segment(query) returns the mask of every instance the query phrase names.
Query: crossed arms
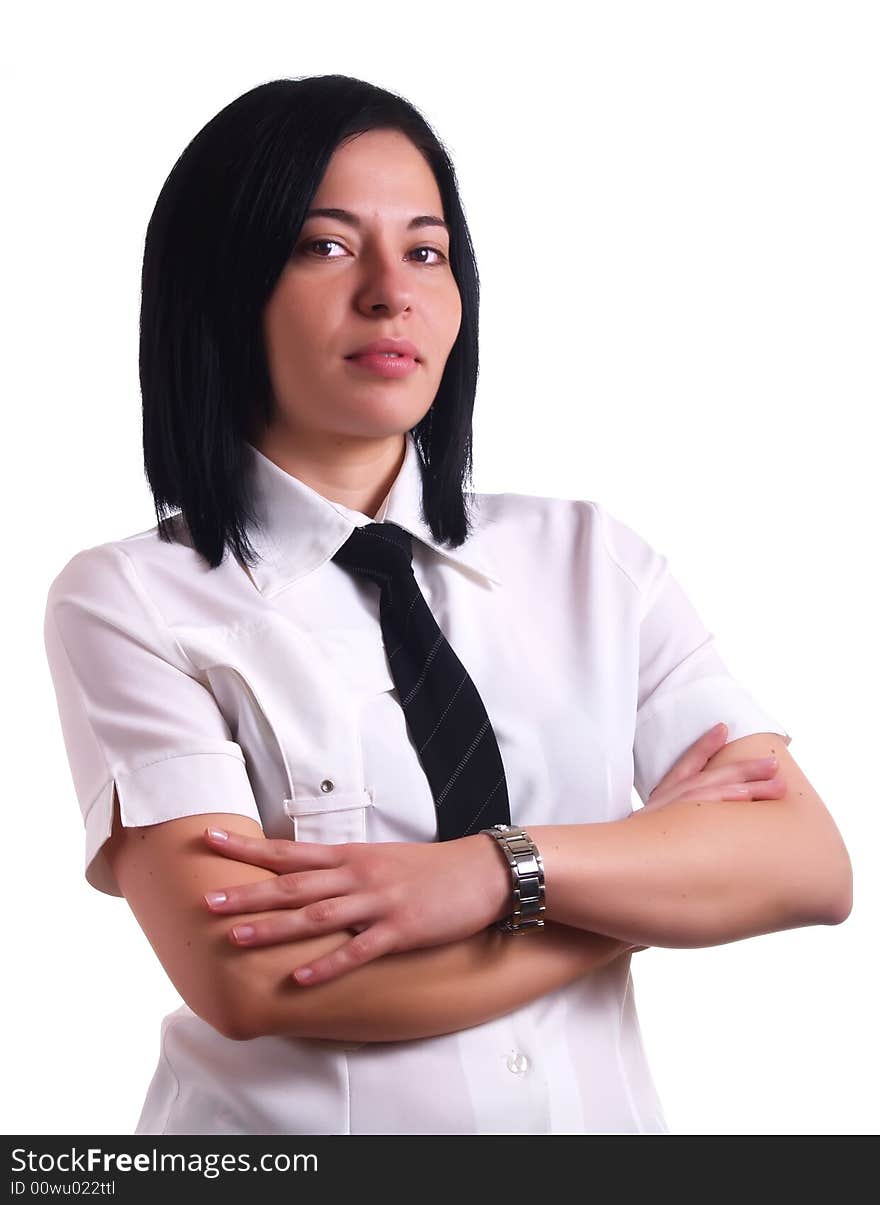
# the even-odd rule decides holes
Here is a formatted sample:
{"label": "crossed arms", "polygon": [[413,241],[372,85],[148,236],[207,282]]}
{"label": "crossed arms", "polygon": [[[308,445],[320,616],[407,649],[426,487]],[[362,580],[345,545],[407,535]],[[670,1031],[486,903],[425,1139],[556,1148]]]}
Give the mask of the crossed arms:
{"label": "crossed arms", "polygon": [[390,953],[333,980],[302,989],[289,978],[292,969],[351,941],[349,929],[246,950],[232,945],[227,935],[234,918],[205,910],[203,893],[231,883],[253,883],[278,876],[265,868],[220,856],[201,841],[205,826],[216,825],[247,836],[261,836],[257,822],[235,814],[196,815],[138,829],[123,829],[115,809],[113,831],[105,849],[119,885],[172,981],[192,1009],[225,1035],[238,1041],[269,1034],[359,1042],[404,1040],[460,1030],[505,1014],[645,944],[678,946],[714,944],[799,925],[841,922],[851,909],[852,880],[848,854],[826,809],[778,738],[758,733],[727,744],[716,756],[719,763],[774,747],[788,787],[785,797],[767,802],[701,804],[699,800],[678,801],[661,810],[602,825],[538,826],[530,831],[542,849],[555,902],[544,929],[513,937],[487,928],[460,942]]}

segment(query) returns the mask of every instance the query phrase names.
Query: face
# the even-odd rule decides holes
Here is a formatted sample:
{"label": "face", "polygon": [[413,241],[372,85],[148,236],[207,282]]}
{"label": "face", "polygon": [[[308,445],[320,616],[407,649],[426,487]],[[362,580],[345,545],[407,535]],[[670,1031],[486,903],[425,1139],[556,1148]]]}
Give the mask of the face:
{"label": "face", "polygon": [[[290,258],[264,311],[263,326],[270,373],[277,405],[273,426],[253,440],[264,450],[274,443],[318,452],[322,446],[339,448],[395,438],[415,426],[431,406],[461,322],[461,298],[449,264],[449,235],[443,225],[409,223],[425,215],[444,218],[437,182],[422,155],[402,133],[390,130],[371,130],[337,147],[309,208],[347,210],[359,219],[357,227],[337,216],[307,216]],[[379,375],[346,358],[363,345],[385,337],[408,339],[418,350],[414,371],[394,377]]]}

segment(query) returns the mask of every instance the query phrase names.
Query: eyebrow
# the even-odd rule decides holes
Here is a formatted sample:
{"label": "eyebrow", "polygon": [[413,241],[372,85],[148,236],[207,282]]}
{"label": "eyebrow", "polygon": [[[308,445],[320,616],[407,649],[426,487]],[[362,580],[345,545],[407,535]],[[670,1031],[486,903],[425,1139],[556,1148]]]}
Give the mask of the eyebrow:
{"label": "eyebrow", "polygon": [[[317,217],[328,217],[348,224],[356,228],[361,228],[363,223],[359,217],[350,211],[339,208],[329,207],[310,209],[305,216],[304,222],[310,218]],[[412,219],[408,224],[407,229],[411,230],[431,226],[441,227],[450,233],[449,225],[441,218],[431,215],[420,215]]]}

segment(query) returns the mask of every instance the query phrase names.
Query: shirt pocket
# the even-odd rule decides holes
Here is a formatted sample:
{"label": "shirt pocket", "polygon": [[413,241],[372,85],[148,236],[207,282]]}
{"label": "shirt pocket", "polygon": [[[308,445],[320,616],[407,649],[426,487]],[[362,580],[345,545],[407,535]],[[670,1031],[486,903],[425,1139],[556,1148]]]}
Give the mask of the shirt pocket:
{"label": "shirt pocket", "polygon": [[359,627],[326,629],[312,633],[313,646],[321,651],[328,670],[332,665],[339,697],[344,697],[347,720],[342,726],[347,743],[356,747],[360,781],[353,783],[339,781],[333,774],[334,758],[316,755],[308,787],[295,785],[290,797],[283,800],[283,806],[293,825],[295,839],[325,843],[363,842],[367,840],[369,810],[374,804],[375,790],[365,779],[361,738],[361,710],[372,696],[395,689],[378,625],[376,629]]}
{"label": "shirt pocket", "polygon": [[318,796],[298,796],[294,799],[285,799],[283,803],[284,811],[292,821],[295,840],[332,844],[336,843],[363,842],[367,840],[367,809],[373,806],[373,794],[371,789],[334,791],[331,783],[330,789]]}
{"label": "shirt pocket", "polygon": [[245,755],[267,836],[285,835],[300,840],[332,844],[368,840],[368,810],[374,805],[375,785],[365,777],[362,741],[362,710],[368,698],[395,688],[378,627],[335,627],[307,630],[276,617],[265,623],[243,626],[221,635],[201,633],[196,658],[207,671],[211,687]]}

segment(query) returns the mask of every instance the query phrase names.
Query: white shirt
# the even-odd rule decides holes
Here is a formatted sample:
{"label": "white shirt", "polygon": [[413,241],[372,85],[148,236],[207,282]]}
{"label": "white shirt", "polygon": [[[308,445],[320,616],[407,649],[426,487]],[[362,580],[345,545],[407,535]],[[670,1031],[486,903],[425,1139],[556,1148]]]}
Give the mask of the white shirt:
{"label": "white shirt", "polygon": [[[250,573],[231,555],[213,572],[192,548],[179,521],[179,543],[163,543],[155,528],[79,552],[50,584],[44,634],[69,763],[85,826],[85,878],[99,891],[121,895],[101,851],[111,829],[114,782],[125,826],[147,825],[189,814],[232,811],[258,820],[266,836],[322,842],[436,840],[435,804],[406,726],[382,643],[376,586],[329,559],[367,516],[330,501],[246,444],[263,529],[249,529],[262,561]],[[596,502],[505,493],[474,495],[473,534],[457,551],[438,545],[420,515],[421,477],[417,446],[407,434],[405,461],[375,520],[391,520],[412,532],[414,574],[442,630],[469,671],[488,710],[504,762],[514,824],[602,824],[631,814],[633,786],[643,801],[688,745],[722,719],[730,741],[759,730],[791,736],[728,672],[709,633],[659,553]],[[144,1134],[668,1133],[641,1039],[628,955],[497,1019],[446,1035],[398,1042],[348,1043],[274,1037],[232,1042],[183,1005],[161,1022],[161,1053],[135,1133]]]}

